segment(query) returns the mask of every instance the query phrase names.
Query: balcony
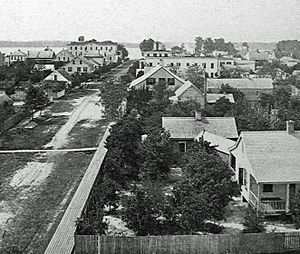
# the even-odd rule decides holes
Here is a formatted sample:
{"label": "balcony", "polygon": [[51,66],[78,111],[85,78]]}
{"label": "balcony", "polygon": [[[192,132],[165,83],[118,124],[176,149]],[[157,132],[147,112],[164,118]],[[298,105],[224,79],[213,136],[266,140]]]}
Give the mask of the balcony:
{"label": "balcony", "polygon": [[286,208],[286,201],[284,200],[263,200],[265,201],[261,201],[260,205],[261,211],[262,209],[265,213],[270,214],[285,212]]}

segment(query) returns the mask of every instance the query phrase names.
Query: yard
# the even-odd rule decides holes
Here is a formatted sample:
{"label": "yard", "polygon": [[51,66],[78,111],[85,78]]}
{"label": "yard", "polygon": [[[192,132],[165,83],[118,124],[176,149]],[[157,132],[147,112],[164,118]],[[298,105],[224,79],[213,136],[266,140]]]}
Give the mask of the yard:
{"label": "yard", "polygon": [[[43,153],[20,153],[0,154],[0,188],[1,192],[0,199],[0,253],[43,253],[48,243],[90,162],[94,152],[53,152]],[[20,126],[9,131],[0,137],[1,150],[36,149],[44,149],[55,140],[59,140],[54,148],[73,148],[96,147],[101,139],[106,129],[107,123],[102,117],[101,105],[97,104],[98,96],[94,90],[79,90],[70,94],[63,100],[59,100],[45,109],[50,113],[50,117],[35,119],[38,124],[34,129],[25,129]]]}

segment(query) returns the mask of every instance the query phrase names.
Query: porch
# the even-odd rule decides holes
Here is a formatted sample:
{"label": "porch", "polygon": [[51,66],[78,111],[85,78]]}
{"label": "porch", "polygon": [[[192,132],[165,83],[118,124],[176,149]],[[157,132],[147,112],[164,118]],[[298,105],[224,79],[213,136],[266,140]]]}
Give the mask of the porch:
{"label": "porch", "polygon": [[291,197],[296,193],[296,190],[299,190],[299,184],[283,183],[257,183],[253,176],[251,174],[250,176],[249,203],[253,206],[258,208],[266,214],[280,214],[284,213],[288,214],[290,211],[289,209]]}

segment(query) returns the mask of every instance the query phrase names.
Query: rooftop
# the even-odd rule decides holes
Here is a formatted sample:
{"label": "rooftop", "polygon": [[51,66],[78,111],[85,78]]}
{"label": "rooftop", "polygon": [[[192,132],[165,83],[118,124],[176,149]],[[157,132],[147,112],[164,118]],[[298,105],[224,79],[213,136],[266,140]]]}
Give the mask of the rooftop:
{"label": "rooftop", "polygon": [[91,43],[94,43],[98,45],[117,45],[117,43],[115,42],[110,41],[112,40],[101,41],[101,42],[94,40],[91,40],[87,41],[72,41],[68,44],[67,44],[68,46],[77,45],[83,45]]}
{"label": "rooftop", "polygon": [[207,103],[214,103],[221,98],[224,97],[230,101],[231,103],[235,103],[235,101],[233,95],[234,94],[221,94],[207,93]]}
{"label": "rooftop", "polygon": [[207,85],[208,89],[215,88],[221,89],[222,84],[227,84],[234,88],[239,89],[273,89],[273,82],[271,78],[260,78],[252,79],[242,78],[239,78],[235,79],[207,79]]}
{"label": "rooftop", "polygon": [[203,130],[207,131],[213,134],[221,136],[227,138],[238,138],[236,123],[234,117],[204,117],[200,120],[196,120],[195,117],[162,117],[162,127],[166,129],[166,130],[170,132],[171,138],[176,139],[193,139],[199,135]]}
{"label": "rooftop", "polygon": [[296,131],[292,134],[289,134],[285,131],[249,131],[247,132],[242,132],[241,134],[246,154],[248,158],[255,175],[254,176],[258,182],[293,182],[300,181],[300,131]]}

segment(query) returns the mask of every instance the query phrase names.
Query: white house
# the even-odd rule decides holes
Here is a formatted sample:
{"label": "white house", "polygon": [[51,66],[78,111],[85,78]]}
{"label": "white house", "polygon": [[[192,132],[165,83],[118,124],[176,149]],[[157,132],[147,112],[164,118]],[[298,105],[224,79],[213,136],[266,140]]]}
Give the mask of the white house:
{"label": "white house", "polygon": [[60,69],[56,70],[55,70],[46,77],[45,76],[44,81],[56,81],[65,82],[67,84],[71,84],[71,78],[69,74],[64,70]]}
{"label": "white house", "polygon": [[62,49],[59,53],[57,53],[55,60],[61,62],[67,62],[72,61],[75,57],[70,51],[66,49]]}
{"label": "white house", "polygon": [[98,66],[101,66],[101,64],[95,61],[93,61],[89,60],[84,57],[80,56],[77,56],[71,61],[62,66],[61,69],[65,70],[66,72],[70,74],[79,73],[90,73],[94,71]]}
{"label": "white house", "polygon": [[9,65],[14,62],[21,61],[25,61],[27,59],[28,55],[24,52],[18,49],[17,51],[13,52],[9,53],[11,54],[6,55],[6,59],[5,60],[8,65]]}

